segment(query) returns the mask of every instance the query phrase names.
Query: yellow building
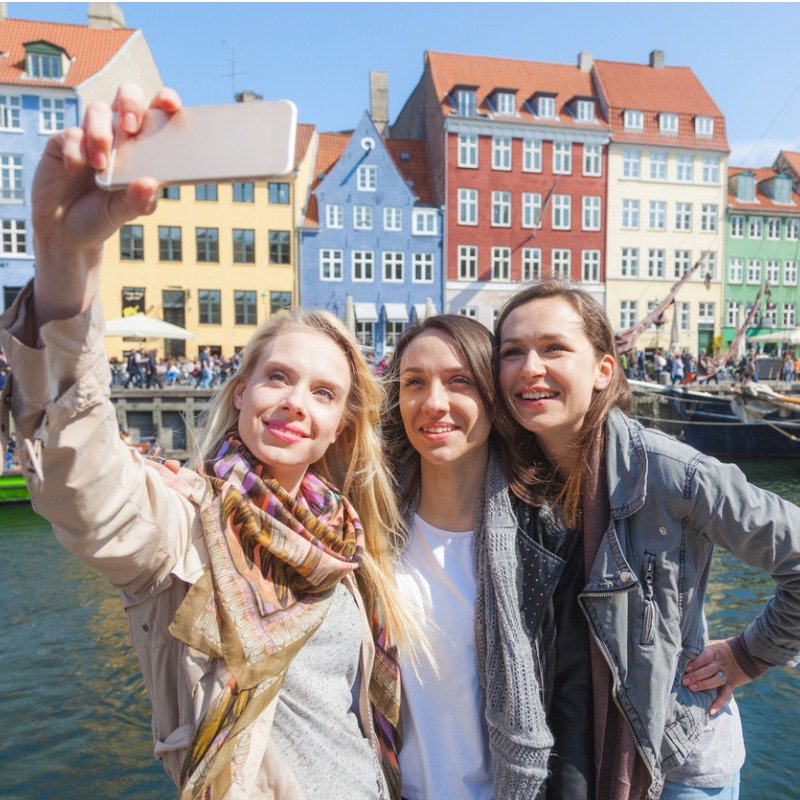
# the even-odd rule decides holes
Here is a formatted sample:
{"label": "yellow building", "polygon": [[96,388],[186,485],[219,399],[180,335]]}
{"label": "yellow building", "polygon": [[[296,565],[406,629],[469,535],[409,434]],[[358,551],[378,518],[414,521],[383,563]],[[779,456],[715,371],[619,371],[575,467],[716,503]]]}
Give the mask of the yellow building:
{"label": "yellow building", "polygon": [[[101,291],[107,320],[139,311],[185,328],[196,334],[192,340],[150,340],[148,346],[158,348],[159,354],[196,356],[207,345],[214,354],[228,357],[245,345],[258,324],[275,312],[296,302],[298,273],[298,226],[302,220],[316,155],[317,133],[312,125],[298,124],[294,173],[278,180],[221,184],[205,184],[163,188],[156,212],[126,225],[106,245]],[[110,356],[120,357],[132,344],[114,336],[105,341]]]}
{"label": "yellow building", "polygon": [[615,329],[629,329],[667,295],[672,285],[706,253],[705,260],[680,291],[661,328],[652,325],[638,340],[638,349],[660,348],[696,353],[708,347],[721,330],[723,297],[722,271],[728,152],[724,117],[690,68],[665,66],[663,51],[653,51],[648,66],[596,60],[595,72],[612,127],[612,141],[609,147],[606,234],[606,308]]}

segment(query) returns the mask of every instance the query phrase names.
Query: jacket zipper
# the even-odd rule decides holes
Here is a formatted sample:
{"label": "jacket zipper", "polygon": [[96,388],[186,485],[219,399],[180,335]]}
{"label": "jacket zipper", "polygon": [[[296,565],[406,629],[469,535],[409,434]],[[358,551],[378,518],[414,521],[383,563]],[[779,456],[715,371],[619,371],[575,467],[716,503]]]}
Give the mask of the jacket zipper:
{"label": "jacket zipper", "polygon": [[[644,749],[628,716],[621,704],[618,697],[618,677],[607,649],[595,632],[583,597],[579,596],[578,601],[586,619],[591,634],[610,670],[613,682],[612,697],[620,713],[627,723],[638,752],[644,763],[651,777],[651,784],[655,782],[655,775],[645,754]],[[635,586],[617,590],[613,592],[592,593],[592,597],[611,597],[619,593],[631,591]]]}
{"label": "jacket zipper", "polygon": [[656,559],[654,554],[647,552],[645,555],[645,561],[643,567],[644,616],[640,644],[644,646],[652,645],[654,641],[654,578]]}

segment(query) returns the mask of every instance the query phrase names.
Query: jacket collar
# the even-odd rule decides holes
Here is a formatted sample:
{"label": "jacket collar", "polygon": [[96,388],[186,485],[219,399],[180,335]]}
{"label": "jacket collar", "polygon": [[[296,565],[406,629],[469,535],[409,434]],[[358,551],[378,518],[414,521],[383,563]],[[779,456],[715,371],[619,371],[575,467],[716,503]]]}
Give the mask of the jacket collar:
{"label": "jacket collar", "polygon": [[615,407],[609,414],[606,421],[606,459],[609,496],[612,520],[626,517],[640,510],[645,500],[648,469],[647,455],[641,437],[641,428],[637,423]]}

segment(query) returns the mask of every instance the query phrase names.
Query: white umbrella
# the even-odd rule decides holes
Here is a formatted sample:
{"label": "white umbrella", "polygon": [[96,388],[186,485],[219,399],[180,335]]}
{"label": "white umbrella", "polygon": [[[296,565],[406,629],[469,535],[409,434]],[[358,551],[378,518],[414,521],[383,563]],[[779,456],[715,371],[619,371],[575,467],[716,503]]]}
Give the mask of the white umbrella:
{"label": "white umbrella", "polygon": [[107,338],[111,336],[122,337],[147,338],[187,339],[194,338],[194,334],[184,328],[153,318],[141,313],[107,321],[104,334]]}
{"label": "white umbrella", "polygon": [[760,342],[767,343],[782,343],[794,345],[800,345],[800,328],[776,331],[747,337],[747,343],[756,343]]}
{"label": "white umbrella", "polygon": [[347,294],[346,298],[344,323],[350,333],[355,335],[356,325],[355,309],[353,300],[351,296]]}

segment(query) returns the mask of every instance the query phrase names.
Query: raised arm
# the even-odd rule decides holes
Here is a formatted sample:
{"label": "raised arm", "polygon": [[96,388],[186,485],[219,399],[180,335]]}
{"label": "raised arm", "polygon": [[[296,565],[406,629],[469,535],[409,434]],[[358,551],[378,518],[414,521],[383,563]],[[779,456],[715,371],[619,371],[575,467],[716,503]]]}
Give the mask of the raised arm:
{"label": "raised arm", "polygon": [[[113,105],[94,102],[87,107],[82,125],[59,132],[49,140],[34,177],[32,192],[34,247],[37,264],[33,290],[37,329],[51,320],[70,318],[86,310],[97,293],[103,242],[128,220],[155,210],[158,184],[151,178],[138,179],[124,190],[109,192],[96,187],[94,175],[107,166],[114,137],[115,111],[117,123],[125,134],[135,134],[140,128],[146,107],[141,88],[129,83],[121,86]],[[180,99],[172,89],[162,89],[150,105],[172,113],[180,107]]]}

